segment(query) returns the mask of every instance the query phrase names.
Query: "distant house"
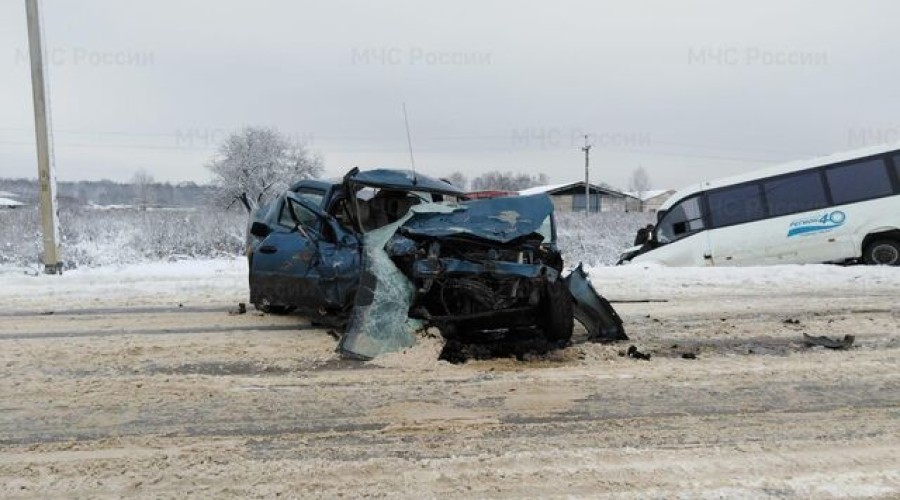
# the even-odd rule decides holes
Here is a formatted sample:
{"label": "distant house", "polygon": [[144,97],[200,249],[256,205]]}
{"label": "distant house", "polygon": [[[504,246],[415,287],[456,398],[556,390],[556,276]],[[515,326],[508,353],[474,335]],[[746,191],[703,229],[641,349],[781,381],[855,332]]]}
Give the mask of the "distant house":
{"label": "distant house", "polygon": [[643,192],[639,198],[637,192],[628,192],[624,193],[628,196],[628,212],[635,212],[641,211],[645,212],[654,213],[677,191],[671,190],[652,190]]}
{"label": "distant house", "polygon": [[[581,181],[573,183],[539,186],[519,191],[519,195],[530,195],[544,193],[550,196],[556,212],[584,212],[586,206],[585,183]],[[627,196],[623,193],[590,183],[589,187],[591,212],[625,212]]]}

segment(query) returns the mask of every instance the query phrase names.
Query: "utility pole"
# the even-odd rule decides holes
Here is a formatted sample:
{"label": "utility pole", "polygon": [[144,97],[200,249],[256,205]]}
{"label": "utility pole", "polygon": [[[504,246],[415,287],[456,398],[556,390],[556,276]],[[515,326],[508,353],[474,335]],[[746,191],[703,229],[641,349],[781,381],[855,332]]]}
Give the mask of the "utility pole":
{"label": "utility pole", "polygon": [[25,0],[26,8],[32,84],[40,194],[40,205],[43,240],[43,255],[44,273],[49,274],[62,274],[62,265],[60,259],[59,236],[59,225],[57,207],[57,188],[54,167],[50,158],[49,113],[45,81],[38,0]]}
{"label": "utility pole", "polygon": [[586,215],[590,213],[591,207],[590,186],[589,163],[589,153],[592,146],[588,144],[588,135],[584,136],[585,141],[585,145],[582,149],[585,154],[585,211]]}

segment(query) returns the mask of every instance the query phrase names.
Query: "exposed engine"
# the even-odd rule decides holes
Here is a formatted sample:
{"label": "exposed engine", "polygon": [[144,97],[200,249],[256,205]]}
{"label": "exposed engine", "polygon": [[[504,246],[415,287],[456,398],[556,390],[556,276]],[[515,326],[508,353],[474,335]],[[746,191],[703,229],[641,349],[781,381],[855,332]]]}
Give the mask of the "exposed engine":
{"label": "exposed engine", "polygon": [[458,323],[476,319],[497,318],[498,325],[509,323],[510,316],[518,315],[522,322],[533,323],[533,310],[541,301],[546,279],[557,279],[563,265],[558,251],[548,245],[544,245],[542,236],[535,233],[504,245],[472,238],[450,238],[413,241],[401,236],[403,241],[393,241],[394,249],[404,245],[409,251],[395,253],[394,260],[403,272],[412,278],[416,287],[416,296],[412,309],[413,316],[428,320]]}

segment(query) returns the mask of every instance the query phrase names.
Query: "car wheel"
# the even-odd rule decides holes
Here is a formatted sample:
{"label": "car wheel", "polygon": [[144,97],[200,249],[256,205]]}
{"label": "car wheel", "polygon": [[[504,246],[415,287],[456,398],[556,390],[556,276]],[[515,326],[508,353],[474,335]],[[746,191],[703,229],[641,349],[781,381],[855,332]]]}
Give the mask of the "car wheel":
{"label": "car wheel", "polygon": [[873,242],[866,246],[863,256],[864,262],[869,265],[885,265],[896,266],[900,265],[900,241],[889,239],[881,239]]}
{"label": "car wheel", "polygon": [[562,279],[558,279],[554,282],[547,283],[539,312],[539,325],[546,339],[552,342],[567,342],[572,338],[574,322],[573,300]]}

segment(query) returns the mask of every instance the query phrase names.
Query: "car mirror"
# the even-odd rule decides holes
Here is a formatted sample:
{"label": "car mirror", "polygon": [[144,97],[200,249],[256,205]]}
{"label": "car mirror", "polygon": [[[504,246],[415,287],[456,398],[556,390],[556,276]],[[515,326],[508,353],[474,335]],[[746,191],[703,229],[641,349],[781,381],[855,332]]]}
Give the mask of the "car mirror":
{"label": "car mirror", "polygon": [[272,232],[270,227],[264,223],[256,221],[252,224],[250,229],[250,233],[255,236],[262,238],[266,237]]}

